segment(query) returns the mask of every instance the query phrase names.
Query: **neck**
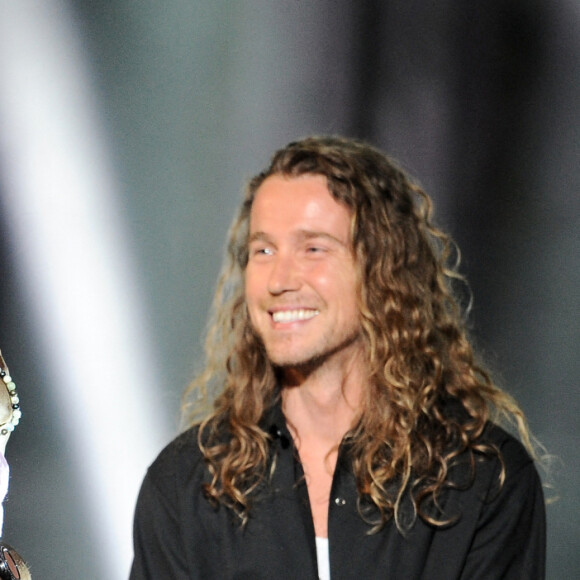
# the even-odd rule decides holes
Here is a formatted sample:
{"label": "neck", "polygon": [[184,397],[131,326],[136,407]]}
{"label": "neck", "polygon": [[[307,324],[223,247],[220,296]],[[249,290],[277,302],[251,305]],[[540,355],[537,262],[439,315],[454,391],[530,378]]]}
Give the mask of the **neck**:
{"label": "neck", "polygon": [[362,389],[365,381],[361,361],[362,357],[358,355],[346,365],[340,365],[333,368],[323,367],[308,373],[300,372],[295,369],[285,371],[283,379],[282,402],[284,413],[291,429],[301,442],[316,440],[332,446],[338,445],[346,433],[351,429],[359,414]]}
{"label": "neck", "polygon": [[300,368],[285,369],[282,378],[282,407],[301,462],[307,487],[315,533],[319,537],[328,537],[328,513],[331,489],[338,456],[339,447],[344,436],[352,427],[360,412],[362,390],[365,384],[365,366],[360,348],[353,347],[349,352],[341,352],[342,357],[331,357],[316,365],[304,366]]}

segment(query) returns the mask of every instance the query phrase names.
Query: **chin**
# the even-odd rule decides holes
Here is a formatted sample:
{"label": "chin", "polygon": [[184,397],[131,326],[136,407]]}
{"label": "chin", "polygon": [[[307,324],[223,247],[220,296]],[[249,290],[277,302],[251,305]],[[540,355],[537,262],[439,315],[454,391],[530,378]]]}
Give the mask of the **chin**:
{"label": "chin", "polygon": [[265,343],[265,348],[267,356],[271,363],[275,366],[282,367],[290,367],[299,366],[306,363],[310,360],[318,357],[318,353],[310,349],[305,349],[303,345],[299,345],[290,341],[285,342],[281,341],[277,341],[273,343]]}
{"label": "chin", "polygon": [[300,374],[307,375],[322,366],[328,358],[329,354],[323,353],[312,354],[299,356],[298,354],[292,356],[285,352],[284,355],[278,356],[269,356],[271,363],[277,368],[283,371],[289,370],[298,371]]}

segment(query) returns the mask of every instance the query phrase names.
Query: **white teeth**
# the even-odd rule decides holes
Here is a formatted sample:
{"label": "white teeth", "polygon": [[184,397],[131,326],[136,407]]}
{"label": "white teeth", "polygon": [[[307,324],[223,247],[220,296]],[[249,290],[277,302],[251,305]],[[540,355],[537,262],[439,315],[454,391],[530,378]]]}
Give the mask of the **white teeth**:
{"label": "white teeth", "polygon": [[273,321],[286,323],[291,322],[302,320],[307,320],[312,318],[319,314],[319,310],[303,309],[296,309],[298,310],[293,310],[277,311],[272,314]]}

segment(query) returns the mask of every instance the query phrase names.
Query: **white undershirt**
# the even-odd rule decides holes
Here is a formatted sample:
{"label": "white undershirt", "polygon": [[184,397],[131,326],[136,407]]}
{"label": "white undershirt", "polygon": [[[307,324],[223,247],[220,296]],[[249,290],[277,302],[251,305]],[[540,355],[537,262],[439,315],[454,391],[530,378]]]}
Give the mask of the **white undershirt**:
{"label": "white undershirt", "polygon": [[329,546],[329,542],[328,538],[316,537],[316,546],[319,580],[330,580]]}

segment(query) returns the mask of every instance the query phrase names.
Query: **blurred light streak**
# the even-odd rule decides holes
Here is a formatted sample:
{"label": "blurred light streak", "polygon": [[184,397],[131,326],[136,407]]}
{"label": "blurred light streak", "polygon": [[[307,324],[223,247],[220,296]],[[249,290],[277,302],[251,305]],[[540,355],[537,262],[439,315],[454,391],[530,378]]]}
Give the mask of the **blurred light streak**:
{"label": "blurred light streak", "polygon": [[[159,409],[163,388],[139,313],[141,301],[113,197],[117,188],[108,163],[80,43],[65,2],[54,0],[0,0],[0,159],[5,198],[4,203],[23,277],[26,281],[39,328],[38,334],[50,365],[51,384],[60,414],[54,417],[54,428],[63,428],[71,440],[85,493],[86,513],[78,515],[96,539],[95,549],[111,555],[119,565],[107,571],[107,578],[127,578],[131,552],[131,523],[137,491],[146,467],[171,431]],[[34,553],[27,557],[34,563]]]}

